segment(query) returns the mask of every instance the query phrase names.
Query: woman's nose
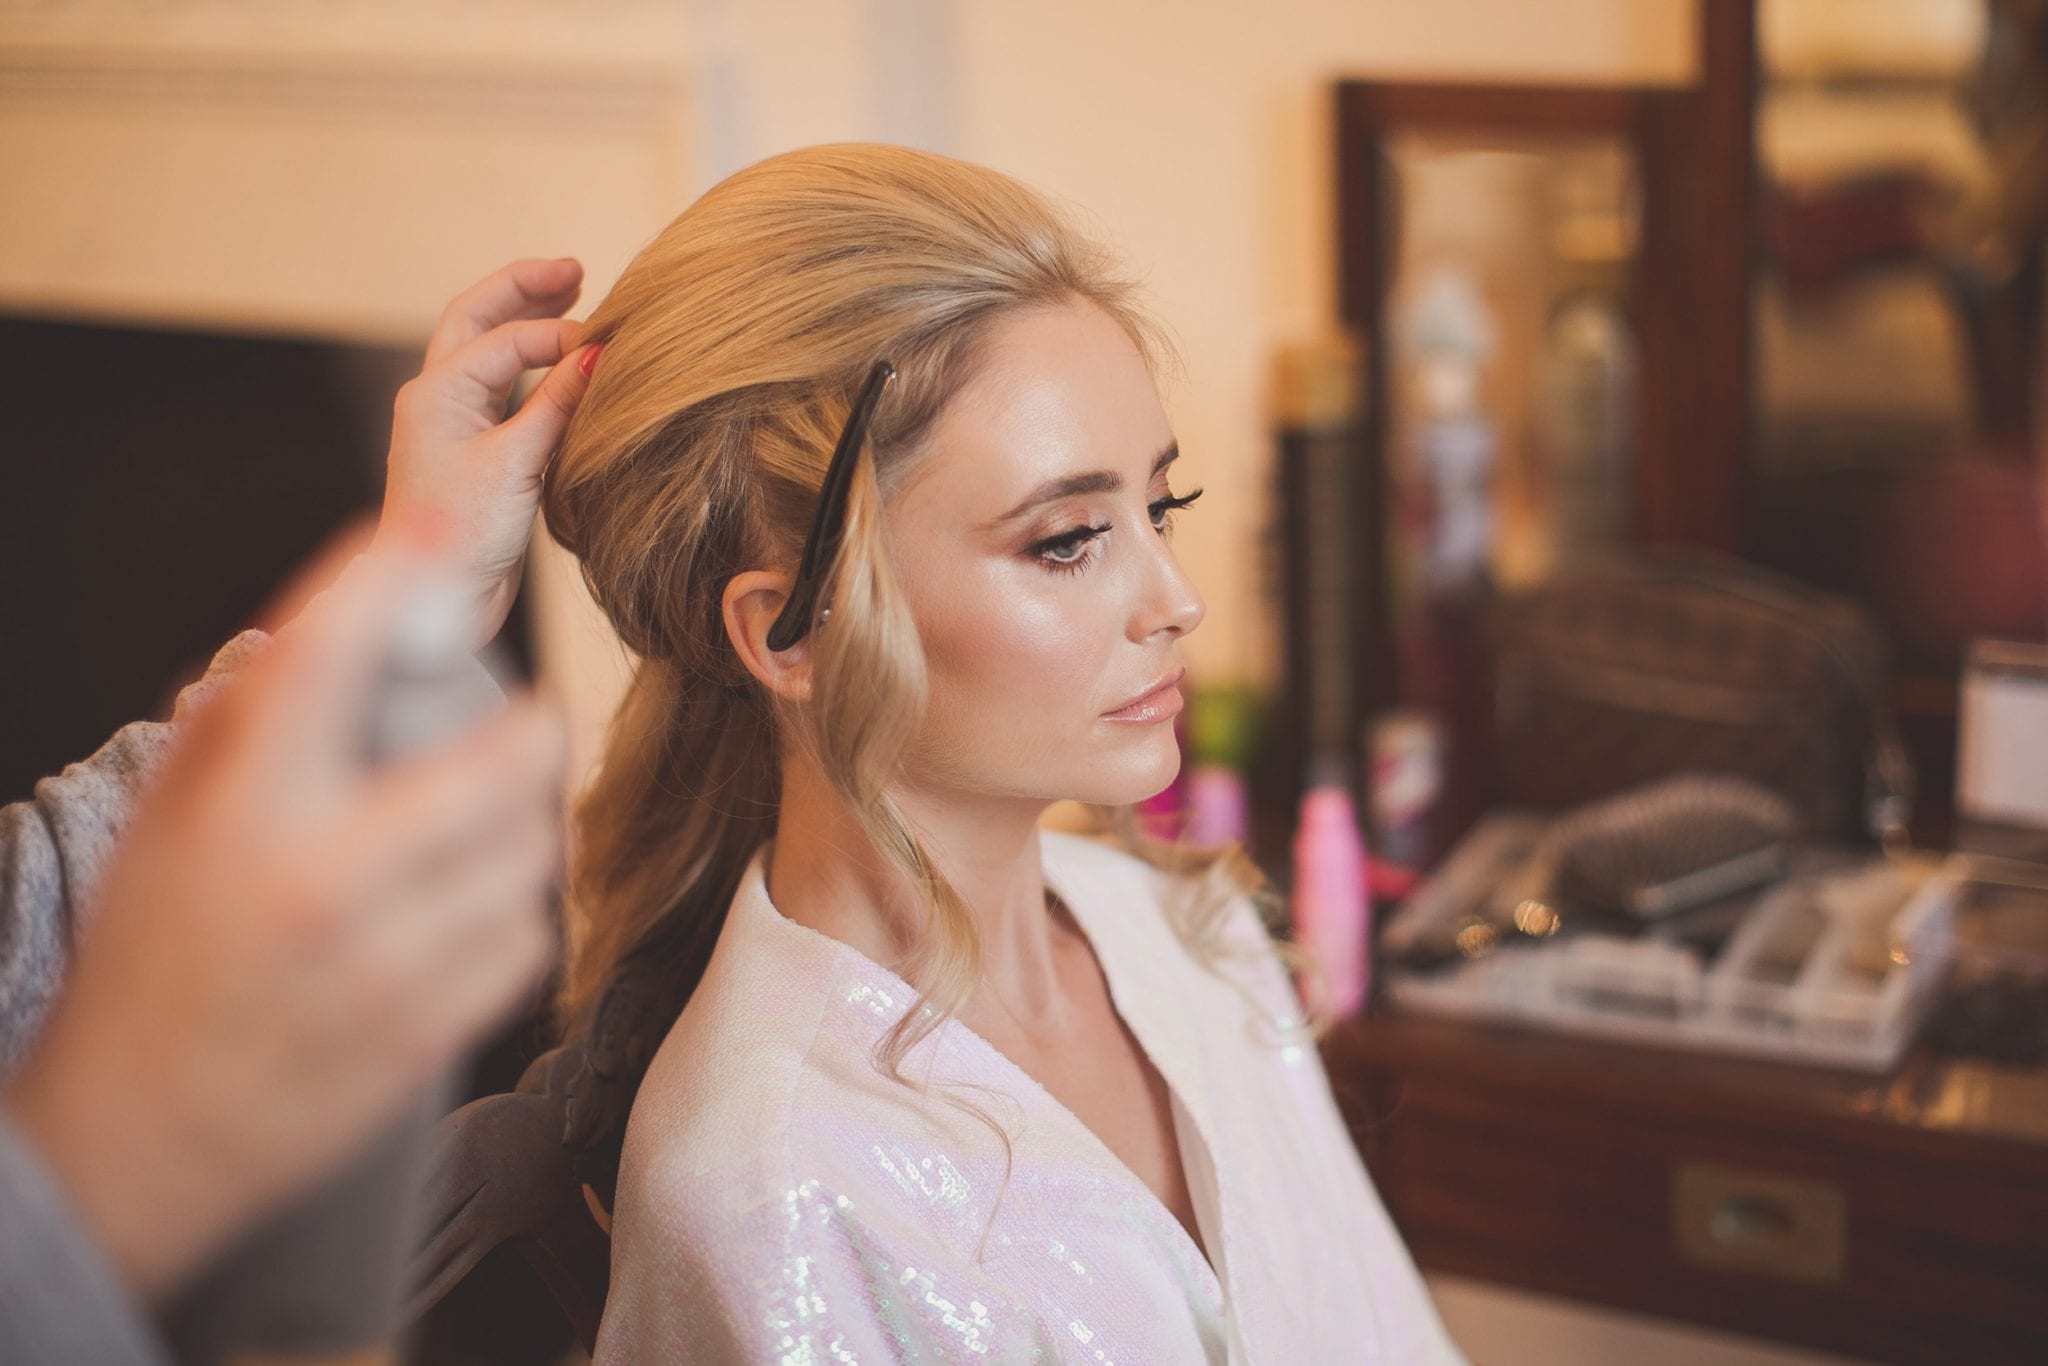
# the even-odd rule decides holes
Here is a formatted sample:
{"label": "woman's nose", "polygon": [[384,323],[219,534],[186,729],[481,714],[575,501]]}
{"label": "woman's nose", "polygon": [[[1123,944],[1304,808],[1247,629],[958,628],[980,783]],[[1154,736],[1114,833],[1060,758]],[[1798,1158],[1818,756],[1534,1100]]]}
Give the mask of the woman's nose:
{"label": "woman's nose", "polygon": [[1145,563],[1141,603],[1132,618],[1133,640],[1140,642],[1163,630],[1178,636],[1192,632],[1206,614],[1206,603],[1182,567],[1168,540],[1163,536],[1151,536]]}

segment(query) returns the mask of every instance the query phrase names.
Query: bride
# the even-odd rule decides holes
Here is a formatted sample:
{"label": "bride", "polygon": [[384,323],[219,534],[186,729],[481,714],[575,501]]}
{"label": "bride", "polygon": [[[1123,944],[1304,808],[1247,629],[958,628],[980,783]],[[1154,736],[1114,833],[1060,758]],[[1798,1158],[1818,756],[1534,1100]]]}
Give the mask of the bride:
{"label": "bride", "polygon": [[1036,194],[992,170],[905,148],[846,144],[784,154],[741,171],[705,194],[640,253],[588,324],[603,353],[546,482],[544,514],[640,665],[578,819],[567,1011],[616,1045],[595,1070],[632,1097],[612,1199],[613,1267],[599,1362],[998,1360],[1303,1362],[1459,1360],[1346,1135],[1288,978],[1253,906],[1243,855],[1108,838],[1042,830],[1046,809],[1063,799],[1124,811],[1175,777],[1184,641],[1205,611],[1167,536],[1187,492],[1154,380],[1164,347],[1112,263]]}

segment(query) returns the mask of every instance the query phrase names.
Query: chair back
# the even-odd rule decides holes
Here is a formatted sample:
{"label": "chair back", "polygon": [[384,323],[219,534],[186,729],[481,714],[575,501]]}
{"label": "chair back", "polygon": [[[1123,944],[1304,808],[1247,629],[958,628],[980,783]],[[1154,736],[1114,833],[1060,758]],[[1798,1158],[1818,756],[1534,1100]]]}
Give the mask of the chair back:
{"label": "chair back", "polygon": [[566,1143],[571,1082],[587,1067],[581,1047],[566,1044],[541,1055],[526,1070],[513,1091],[477,1099],[444,1117],[436,1127],[422,1242],[411,1265],[407,1320],[417,1323],[493,1251],[508,1244],[536,1272],[586,1350],[593,1350],[608,1285],[609,1240],[587,1200],[572,1150]]}

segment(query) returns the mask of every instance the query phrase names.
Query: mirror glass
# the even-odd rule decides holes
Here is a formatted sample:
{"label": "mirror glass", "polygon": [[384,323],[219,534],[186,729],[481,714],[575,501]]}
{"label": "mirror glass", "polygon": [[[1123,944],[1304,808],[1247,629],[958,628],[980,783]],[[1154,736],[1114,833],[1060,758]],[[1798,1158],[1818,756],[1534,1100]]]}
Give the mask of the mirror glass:
{"label": "mirror glass", "polygon": [[1970,637],[2040,638],[2048,608],[2037,472],[2041,450],[2042,239],[2048,187],[2048,11],[2030,0],[1878,0],[1854,7],[1824,0],[1758,0],[1755,113],[1757,232],[1752,288],[1751,555],[1767,564],[1864,601],[1890,636],[1910,694],[1917,677],[1931,711],[1950,709],[1957,662]]}

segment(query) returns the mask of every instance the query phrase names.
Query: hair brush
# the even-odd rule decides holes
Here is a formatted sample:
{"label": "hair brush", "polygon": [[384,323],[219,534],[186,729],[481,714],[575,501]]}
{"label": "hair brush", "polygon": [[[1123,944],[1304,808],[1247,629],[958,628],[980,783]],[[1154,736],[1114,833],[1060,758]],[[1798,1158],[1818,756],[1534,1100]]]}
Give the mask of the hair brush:
{"label": "hair brush", "polygon": [[1598,911],[1622,912],[1640,919],[1661,918],[1755,887],[1785,873],[1799,825],[1790,802],[1750,781],[1723,775],[1685,774],[1638,787],[1573,810],[1552,829],[1549,842],[1555,870],[1553,888],[1559,899]]}

